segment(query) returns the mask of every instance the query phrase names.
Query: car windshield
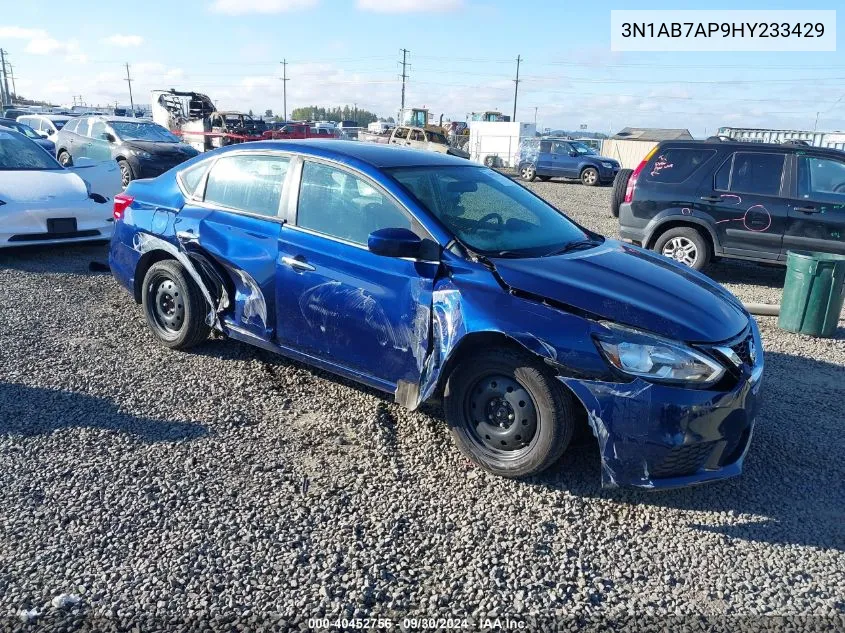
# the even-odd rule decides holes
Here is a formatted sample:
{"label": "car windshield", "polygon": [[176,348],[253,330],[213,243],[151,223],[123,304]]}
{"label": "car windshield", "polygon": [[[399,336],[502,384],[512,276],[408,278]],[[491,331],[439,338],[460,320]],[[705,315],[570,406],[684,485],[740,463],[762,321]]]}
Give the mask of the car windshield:
{"label": "car windshield", "polygon": [[580,155],[595,155],[596,151],[592,148],[585,144],[580,142],[570,142],[570,144],[575,151]]}
{"label": "car windshield", "polygon": [[0,127],[12,129],[32,139],[36,140],[42,138],[31,128],[24,124],[8,121],[0,121]]}
{"label": "car windshield", "polygon": [[0,129],[0,171],[45,170],[59,170],[63,167],[38,145],[31,141],[17,134]]}
{"label": "car windshield", "polygon": [[164,142],[175,143],[180,140],[161,126],[153,123],[149,123],[118,121],[114,121],[109,124],[122,140],[136,140],[156,142]]}
{"label": "car windshield", "polygon": [[386,171],[418,200],[420,204],[441,221],[459,241],[478,253],[491,256],[516,257],[530,257],[548,255],[560,251],[570,244],[587,240],[588,235],[556,209],[505,176],[485,167],[464,166],[395,167]]}

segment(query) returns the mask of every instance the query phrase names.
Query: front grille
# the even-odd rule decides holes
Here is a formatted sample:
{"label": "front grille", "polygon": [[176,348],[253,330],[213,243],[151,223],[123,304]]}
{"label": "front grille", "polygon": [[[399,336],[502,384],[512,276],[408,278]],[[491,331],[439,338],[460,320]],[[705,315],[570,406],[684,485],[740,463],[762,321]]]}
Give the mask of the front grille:
{"label": "front grille", "polygon": [[51,240],[90,237],[95,237],[101,235],[100,231],[96,230],[86,230],[84,231],[78,231],[63,233],[45,233],[19,234],[13,235],[9,238],[8,242],[33,242]]}
{"label": "front grille", "polygon": [[753,340],[753,335],[751,333],[739,343],[730,347],[737,355],[744,364],[750,365],[754,364],[750,351]]}
{"label": "front grille", "polygon": [[700,442],[694,444],[679,446],[672,449],[658,465],[650,471],[653,478],[664,478],[691,475],[700,470],[709,457],[717,442]]}

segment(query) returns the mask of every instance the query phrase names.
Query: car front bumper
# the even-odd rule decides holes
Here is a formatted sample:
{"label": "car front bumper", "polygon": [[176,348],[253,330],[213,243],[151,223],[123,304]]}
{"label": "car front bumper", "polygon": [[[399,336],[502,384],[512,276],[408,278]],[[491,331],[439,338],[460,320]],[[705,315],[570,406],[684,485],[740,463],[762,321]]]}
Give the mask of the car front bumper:
{"label": "car front bumper", "polygon": [[[743,365],[733,388],[727,391],[682,388],[648,382],[640,379],[626,384],[559,377],[585,406],[591,428],[598,439],[602,462],[602,486],[607,487],[627,486],[654,489],[674,488],[729,478],[741,474],[758,410],[763,371],[762,351],[754,367]],[[760,350],[759,334],[754,326],[754,340]]]}

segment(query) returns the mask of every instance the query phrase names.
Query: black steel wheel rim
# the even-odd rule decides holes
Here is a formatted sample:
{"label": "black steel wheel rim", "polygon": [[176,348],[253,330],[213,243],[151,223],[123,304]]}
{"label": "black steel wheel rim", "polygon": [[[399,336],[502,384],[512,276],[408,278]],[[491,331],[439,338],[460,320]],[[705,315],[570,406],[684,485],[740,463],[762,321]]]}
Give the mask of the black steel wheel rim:
{"label": "black steel wheel rim", "polygon": [[185,293],[179,284],[174,280],[168,277],[163,276],[153,279],[148,288],[148,309],[157,326],[166,332],[172,334],[178,333],[184,325],[185,315]]}
{"label": "black steel wheel rim", "polygon": [[491,374],[478,379],[467,392],[465,397],[464,422],[472,441],[485,452],[494,455],[499,459],[516,459],[528,451],[537,434],[539,423],[536,405],[526,388],[513,378],[499,374]]}

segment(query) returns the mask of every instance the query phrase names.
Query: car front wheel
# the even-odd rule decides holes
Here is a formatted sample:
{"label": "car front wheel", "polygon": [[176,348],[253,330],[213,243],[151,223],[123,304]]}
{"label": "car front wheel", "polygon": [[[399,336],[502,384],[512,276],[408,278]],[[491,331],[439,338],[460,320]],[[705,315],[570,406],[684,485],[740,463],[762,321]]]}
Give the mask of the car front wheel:
{"label": "car front wheel", "polygon": [[528,355],[506,349],[495,349],[469,357],[460,362],[449,377],[444,397],[445,415],[451,431],[461,451],[471,460],[488,472],[505,477],[522,477],[536,474],[552,466],[560,457],[570,442],[575,424],[574,407],[571,396],[547,374],[545,369]]}
{"label": "car front wheel", "polygon": [[182,264],[174,260],[165,260],[153,264],[145,274],[142,296],[142,305],[147,322],[155,337],[165,346],[176,349],[185,349],[195,345],[206,339],[210,330],[205,321],[206,303],[199,289]]}
{"label": "car front wheel", "polygon": [[131,167],[127,161],[123,159],[117,160],[120,171],[122,188],[126,188],[129,184],[134,178],[134,176]]}
{"label": "car front wheel", "polygon": [[536,178],[536,168],[532,165],[526,165],[522,167],[520,172],[522,179],[531,182]]}
{"label": "car front wheel", "polygon": [[591,186],[595,186],[599,184],[599,174],[597,170],[592,167],[588,167],[582,171],[581,176],[581,181],[584,185]]}
{"label": "car front wheel", "polygon": [[69,167],[72,166],[72,160],[70,155],[67,151],[63,150],[58,153],[57,159],[60,164],[65,167]]}

